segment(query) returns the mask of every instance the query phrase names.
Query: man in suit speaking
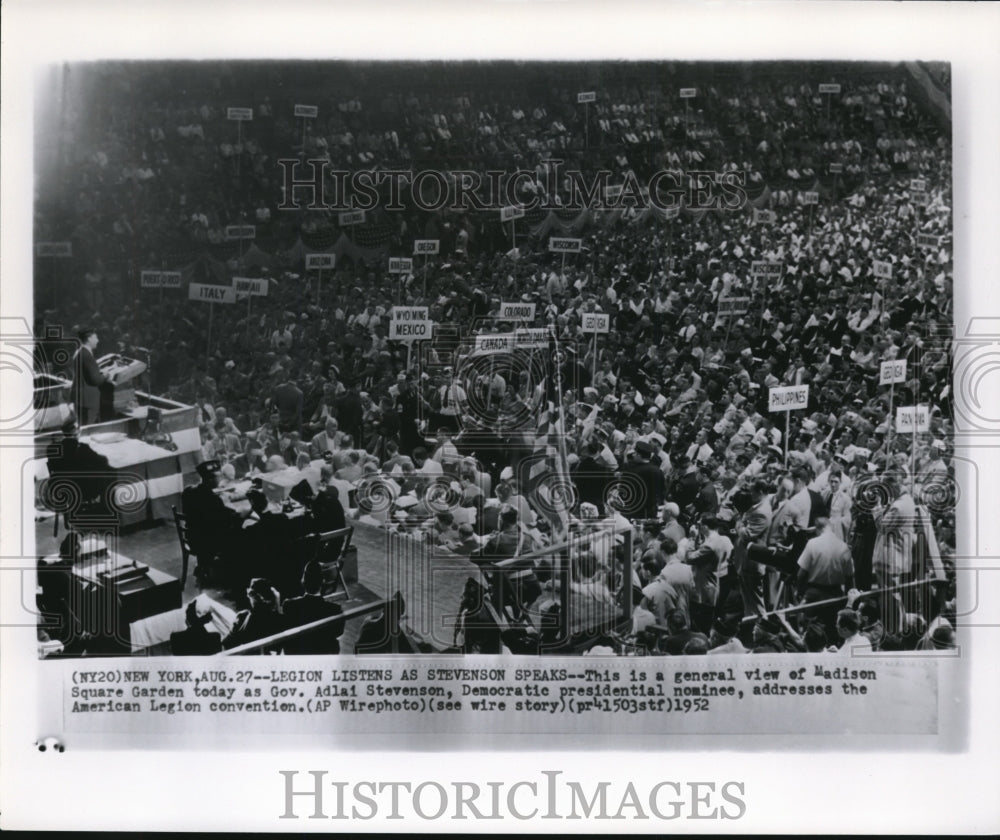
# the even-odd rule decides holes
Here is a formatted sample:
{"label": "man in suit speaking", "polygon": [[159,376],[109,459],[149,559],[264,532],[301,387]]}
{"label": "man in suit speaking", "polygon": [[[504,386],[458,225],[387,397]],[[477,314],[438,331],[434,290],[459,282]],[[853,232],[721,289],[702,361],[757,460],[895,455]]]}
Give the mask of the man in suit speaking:
{"label": "man in suit speaking", "polygon": [[107,383],[114,384],[114,378],[106,376],[101,372],[94,354],[99,340],[96,330],[85,328],[78,333],[81,346],[74,357],[74,375],[71,394],[80,426],[90,425],[100,421],[100,387]]}

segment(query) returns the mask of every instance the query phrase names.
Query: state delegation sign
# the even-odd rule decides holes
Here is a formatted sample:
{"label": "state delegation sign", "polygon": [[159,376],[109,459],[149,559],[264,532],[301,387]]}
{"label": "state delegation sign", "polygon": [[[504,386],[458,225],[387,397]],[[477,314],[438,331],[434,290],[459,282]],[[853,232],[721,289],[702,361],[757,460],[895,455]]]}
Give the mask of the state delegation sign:
{"label": "state delegation sign", "polygon": [[584,333],[608,333],[610,317],[608,314],[600,313],[585,313],[582,317],[581,331]]}
{"label": "state delegation sign", "polygon": [[514,302],[501,302],[500,320],[507,321],[531,321],[535,319],[536,304],[532,303]]}
{"label": "state delegation sign", "polygon": [[430,339],[433,331],[433,322],[429,320],[429,307],[406,307],[398,306],[392,308],[389,326],[389,340],[416,341]]}

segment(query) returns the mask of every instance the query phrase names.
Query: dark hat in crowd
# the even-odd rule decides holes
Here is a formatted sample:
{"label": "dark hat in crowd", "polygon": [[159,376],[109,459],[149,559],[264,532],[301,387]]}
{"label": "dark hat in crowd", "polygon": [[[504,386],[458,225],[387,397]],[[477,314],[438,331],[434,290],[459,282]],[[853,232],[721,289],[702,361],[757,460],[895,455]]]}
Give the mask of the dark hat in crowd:
{"label": "dark hat in crowd", "polygon": [[203,478],[207,478],[216,474],[221,470],[221,462],[217,459],[211,459],[200,463],[196,468],[199,475]]}

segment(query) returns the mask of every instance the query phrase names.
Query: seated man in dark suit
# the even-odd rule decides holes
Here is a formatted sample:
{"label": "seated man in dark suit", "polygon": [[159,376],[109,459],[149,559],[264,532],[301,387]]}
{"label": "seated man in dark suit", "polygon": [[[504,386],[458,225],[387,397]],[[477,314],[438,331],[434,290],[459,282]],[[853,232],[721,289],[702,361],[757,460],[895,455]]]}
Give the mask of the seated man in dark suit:
{"label": "seated man in dark suit", "polygon": [[214,560],[231,553],[236,544],[243,517],[223,503],[222,498],[215,492],[221,463],[217,460],[208,460],[198,465],[197,470],[201,479],[200,484],[184,489],[182,496],[183,513],[187,521],[188,538],[193,551],[199,561],[194,574],[200,579],[204,577]]}
{"label": "seated man in dark suit", "polygon": [[[323,619],[342,615],[342,609],[338,604],[328,601],[321,596],[322,572],[317,562],[311,561],[306,564],[301,581],[304,595],[288,599],[283,603],[283,613],[288,627],[293,628]],[[304,634],[288,639],[284,646],[284,654],[309,655],[338,654],[340,650],[339,639],[344,630],[345,621],[341,618],[324,626]]]}
{"label": "seated man in dark suit", "polygon": [[170,641],[172,655],[178,656],[189,655],[213,655],[222,651],[221,635],[215,632],[210,632],[205,628],[211,619],[211,613],[199,614],[196,600],[192,600],[187,606],[185,611],[186,629],[171,634]]}
{"label": "seated man in dark suit", "polygon": [[[224,641],[222,646],[227,650],[281,633],[288,628],[280,611],[280,594],[273,587],[270,581],[264,578],[255,578],[248,586],[246,593],[250,608],[239,612],[230,633]],[[256,652],[263,654],[268,652],[273,648],[269,646]]]}
{"label": "seated man in dark suit", "polygon": [[[97,453],[78,438],[78,427],[72,419],[62,427],[62,438],[47,446],[47,467],[49,472],[48,495],[53,502],[63,498],[78,499],[77,507],[64,510],[70,526],[77,515],[106,518],[114,517],[115,511],[110,505],[106,490],[112,480],[113,471],[106,457]],[[76,493],[67,493],[59,488],[61,484],[70,484],[76,489]]]}

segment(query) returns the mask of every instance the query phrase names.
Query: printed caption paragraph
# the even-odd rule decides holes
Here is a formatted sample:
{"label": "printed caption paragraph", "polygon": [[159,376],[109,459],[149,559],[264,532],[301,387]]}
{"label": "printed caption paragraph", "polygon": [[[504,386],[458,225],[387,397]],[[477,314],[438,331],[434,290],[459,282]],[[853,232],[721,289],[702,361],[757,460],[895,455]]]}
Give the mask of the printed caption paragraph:
{"label": "printed caption paragraph", "polygon": [[785,732],[935,734],[938,720],[937,662],[833,657],[771,660],[748,657],[680,664],[664,658],[613,662],[503,660],[499,663],[377,661],[304,659],[299,667],[269,657],[239,662],[208,660],[196,665],[129,660],[100,667],[69,666],[64,675],[64,721],[68,732],[144,731],[209,733],[222,730],[268,732],[346,731],[503,732],[571,733],[606,729],[618,732],[729,733],[739,728],[760,734]]}

